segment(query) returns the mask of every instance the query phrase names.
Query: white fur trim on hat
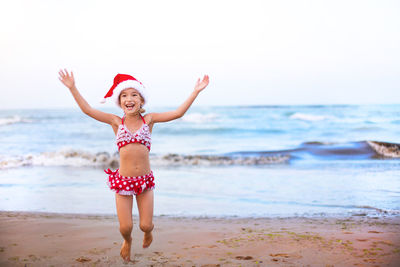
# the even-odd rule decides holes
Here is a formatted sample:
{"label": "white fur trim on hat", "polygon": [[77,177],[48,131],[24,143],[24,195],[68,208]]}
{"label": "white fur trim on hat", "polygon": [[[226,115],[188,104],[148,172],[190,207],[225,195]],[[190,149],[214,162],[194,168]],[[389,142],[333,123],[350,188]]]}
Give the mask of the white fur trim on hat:
{"label": "white fur trim on hat", "polygon": [[112,97],[118,106],[119,106],[119,96],[121,92],[125,89],[129,88],[133,88],[137,90],[143,98],[145,103],[143,105],[147,102],[148,98],[146,94],[146,92],[145,88],[140,82],[132,80],[127,80],[120,83],[114,88]]}

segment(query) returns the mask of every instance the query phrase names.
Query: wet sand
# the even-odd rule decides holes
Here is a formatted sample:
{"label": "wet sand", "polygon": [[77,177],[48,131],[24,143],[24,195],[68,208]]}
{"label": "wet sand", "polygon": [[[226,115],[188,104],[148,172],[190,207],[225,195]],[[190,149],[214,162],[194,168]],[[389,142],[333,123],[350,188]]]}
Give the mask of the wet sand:
{"label": "wet sand", "polygon": [[341,217],[315,217],[311,218],[301,217],[279,218],[183,218],[160,216],[154,218],[155,227],[154,240],[150,248],[145,249],[141,248],[143,235],[139,229],[136,216],[133,233],[132,262],[125,264],[119,256],[122,239],[118,230],[118,221],[116,216],[20,212],[9,212],[1,211],[0,216],[0,266],[124,266],[128,265],[141,266],[325,266],[400,266],[400,217],[367,217],[363,216]]}

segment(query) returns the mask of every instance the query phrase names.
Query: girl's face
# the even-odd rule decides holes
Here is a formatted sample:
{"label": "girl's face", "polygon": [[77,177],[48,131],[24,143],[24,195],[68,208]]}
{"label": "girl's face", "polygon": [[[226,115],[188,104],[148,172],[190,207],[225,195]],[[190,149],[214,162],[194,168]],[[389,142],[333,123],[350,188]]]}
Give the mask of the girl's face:
{"label": "girl's face", "polygon": [[128,88],[121,91],[119,98],[119,103],[125,114],[132,113],[132,114],[139,113],[144,101],[140,94],[136,89],[132,88]]}

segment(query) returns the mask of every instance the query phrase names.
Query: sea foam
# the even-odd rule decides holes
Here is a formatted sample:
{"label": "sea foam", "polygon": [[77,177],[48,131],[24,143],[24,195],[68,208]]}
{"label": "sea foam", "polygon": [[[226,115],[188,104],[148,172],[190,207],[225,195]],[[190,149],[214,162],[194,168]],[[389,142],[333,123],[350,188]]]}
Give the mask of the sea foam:
{"label": "sea foam", "polygon": [[25,118],[23,118],[17,115],[14,115],[16,116],[0,118],[0,126],[13,124],[23,122],[32,122],[32,121]]}
{"label": "sea foam", "polygon": [[[86,167],[119,168],[119,157],[117,152],[113,155],[107,152],[91,153],[86,151],[74,150],[62,150],[55,152],[45,152],[35,155],[32,154],[8,158],[3,156],[0,157],[0,169],[15,168],[27,166],[63,166]],[[236,157],[213,155],[181,155],[177,154],[155,155],[150,154],[150,159],[152,166],[206,166],[229,165],[261,165],[279,163],[285,163],[291,158],[287,155],[283,156],[279,155],[273,155],[269,156],[261,155],[255,157],[235,156]]]}
{"label": "sea foam", "polygon": [[330,119],[332,119],[332,117],[330,116],[317,115],[309,114],[299,113],[297,112],[290,116],[290,119],[294,119],[308,121],[320,121]]}
{"label": "sea foam", "polygon": [[[232,152],[220,155],[210,154],[212,155],[182,154],[150,154],[150,159],[152,166],[207,166],[242,165],[263,165],[284,163],[288,163],[292,159],[302,160],[304,152],[326,160],[333,159],[340,157],[348,159],[357,159],[364,158],[368,159],[385,158],[400,158],[400,144],[375,141],[367,141],[344,143],[336,143],[312,141],[303,143],[299,147],[287,150],[267,151],[244,151]],[[0,155],[0,169],[24,167],[25,166],[69,166],[82,167],[87,166],[109,168],[117,168],[119,165],[119,157],[118,153],[111,154],[107,152],[102,152],[94,153],[86,151],[71,149],[63,149],[58,151],[35,154],[22,155],[9,157],[5,155]]]}
{"label": "sea foam", "polygon": [[32,154],[8,158],[2,157],[0,163],[0,169],[13,168],[28,166],[73,166],[77,167],[90,166],[114,167],[118,166],[119,161],[117,156],[113,156],[106,152],[98,153],[93,154],[89,152],[76,150],[60,150],[62,151],[50,152],[44,152],[36,155]]}
{"label": "sea foam", "polygon": [[367,141],[368,145],[378,154],[381,156],[385,157],[394,158],[400,158],[400,144],[384,142],[374,141]]}

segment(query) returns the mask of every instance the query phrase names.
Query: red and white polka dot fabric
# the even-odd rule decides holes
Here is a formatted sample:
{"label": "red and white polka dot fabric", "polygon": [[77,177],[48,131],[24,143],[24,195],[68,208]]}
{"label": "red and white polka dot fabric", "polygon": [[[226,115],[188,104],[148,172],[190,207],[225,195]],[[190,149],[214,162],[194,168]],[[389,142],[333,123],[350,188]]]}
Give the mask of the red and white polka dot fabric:
{"label": "red and white polka dot fabric", "polygon": [[153,190],[155,187],[153,172],[142,176],[132,177],[121,176],[118,169],[114,171],[107,169],[105,172],[109,175],[107,183],[111,190],[119,194],[124,195],[137,195],[141,193],[145,190]]}
{"label": "red and white polka dot fabric", "polygon": [[119,125],[118,131],[116,137],[116,142],[119,150],[124,146],[129,144],[132,143],[137,143],[145,145],[150,151],[151,145],[151,134],[149,126],[146,123],[143,117],[142,116],[143,124],[135,133],[130,132],[124,124],[124,118],[122,118],[122,124]]}

